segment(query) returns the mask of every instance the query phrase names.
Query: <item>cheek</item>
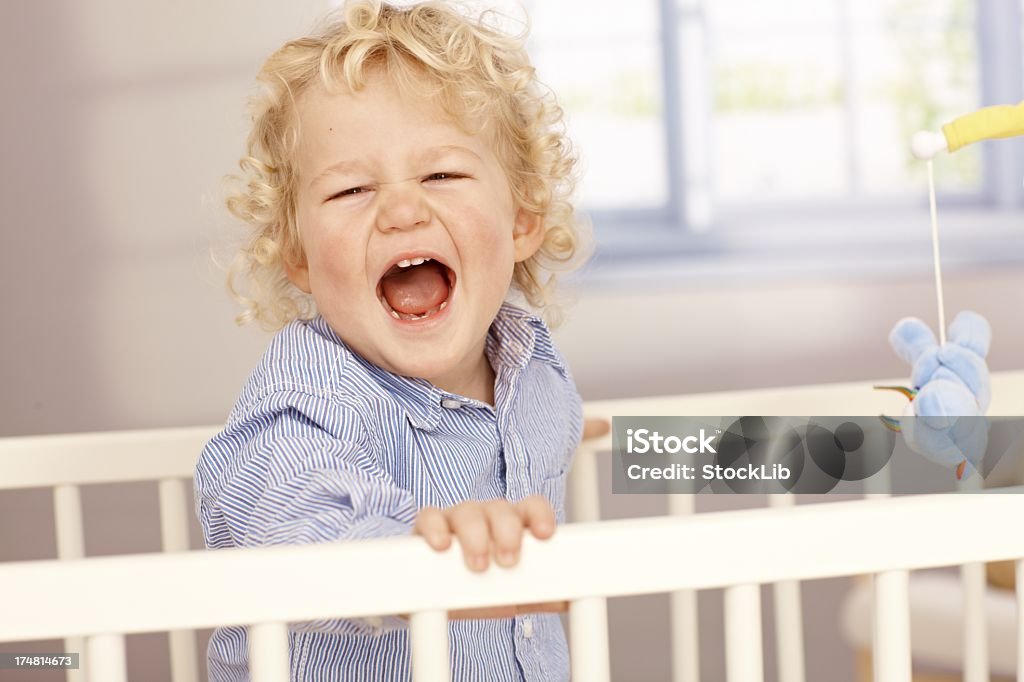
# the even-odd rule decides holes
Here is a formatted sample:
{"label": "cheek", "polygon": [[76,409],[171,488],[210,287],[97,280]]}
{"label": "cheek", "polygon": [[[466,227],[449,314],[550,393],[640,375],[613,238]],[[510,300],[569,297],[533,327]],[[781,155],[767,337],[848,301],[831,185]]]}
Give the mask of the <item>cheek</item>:
{"label": "cheek", "polygon": [[514,259],[513,224],[510,212],[500,210],[496,212],[492,211],[479,210],[475,208],[463,211],[464,218],[462,222],[466,231],[465,242],[478,253],[482,253],[490,258],[493,263],[504,262],[507,258],[510,262]]}
{"label": "cheek", "polygon": [[361,282],[359,278],[364,269],[362,262],[354,255],[360,252],[355,244],[345,237],[343,233],[325,231],[317,234],[317,238],[310,240],[307,249],[307,257],[310,268],[310,278],[314,296],[329,299],[345,299],[344,293]]}

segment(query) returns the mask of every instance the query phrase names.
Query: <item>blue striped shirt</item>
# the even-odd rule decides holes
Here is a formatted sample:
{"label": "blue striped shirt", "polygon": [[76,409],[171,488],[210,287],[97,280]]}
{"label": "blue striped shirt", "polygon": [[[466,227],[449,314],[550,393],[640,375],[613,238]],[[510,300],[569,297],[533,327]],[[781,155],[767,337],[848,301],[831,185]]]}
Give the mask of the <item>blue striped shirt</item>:
{"label": "blue striped shirt", "polygon": [[[542,320],[506,303],[489,330],[484,350],[495,372],[495,406],[444,391],[425,380],[399,376],[376,367],[348,349],[322,318],[292,322],[278,333],[244,387],[223,431],[207,443],[196,469],[196,506],[208,548],[307,543],[409,534],[419,507],[448,507],[467,500],[505,497],[514,502],[532,494],[545,494],[563,522],[566,475],[582,429],[581,403],[570,374]],[[455,680],[568,680],[568,654],[559,617],[535,614],[511,619],[453,621],[450,625],[452,676]],[[409,632],[401,619],[334,619],[290,625],[290,661],[292,680],[388,680],[409,678]],[[212,682],[248,680],[246,628],[225,626],[215,631],[208,648],[209,677]]]}

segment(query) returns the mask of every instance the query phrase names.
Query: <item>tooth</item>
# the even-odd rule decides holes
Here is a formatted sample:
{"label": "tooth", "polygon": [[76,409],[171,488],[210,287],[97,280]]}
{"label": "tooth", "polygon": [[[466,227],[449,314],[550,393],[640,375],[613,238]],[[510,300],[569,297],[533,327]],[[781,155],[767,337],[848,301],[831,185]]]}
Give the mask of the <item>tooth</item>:
{"label": "tooth", "polygon": [[432,259],[428,257],[423,258],[424,261],[431,261]]}
{"label": "tooth", "polygon": [[443,301],[438,308],[438,311],[442,310],[446,307],[447,303],[447,301]]}
{"label": "tooth", "polygon": [[424,261],[425,263],[425,259],[421,257],[416,257],[418,258],[414,258],[410,261],[412,265],[421,265]]}
{"label": "tooth", "polygon": [[410,267],[411,263],[409,259],[403,259],[405,260],[401,260],[396,264],[400,267],[405,268]]}
{"label": "tooth", "polygon": [[395,319],[401,319],[399,315],[396,311],[392,310],[391,311],[390,310],[391,314]]}

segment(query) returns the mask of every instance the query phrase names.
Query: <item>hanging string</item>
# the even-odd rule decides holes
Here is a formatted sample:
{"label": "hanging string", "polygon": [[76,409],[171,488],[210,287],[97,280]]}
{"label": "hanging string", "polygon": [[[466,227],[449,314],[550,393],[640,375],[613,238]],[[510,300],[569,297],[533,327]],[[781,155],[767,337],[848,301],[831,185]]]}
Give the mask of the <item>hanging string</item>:
{"label": "hanging string", "polygon": [[930,158],[927,163],[931,223],[934,267],[938,312],[938,324],[940,340],[940,346],[946,344],[946,327],[945,322],[943,288],[941,274],[939,242],[937,216],[935,183],[933,166],[933,162]]}

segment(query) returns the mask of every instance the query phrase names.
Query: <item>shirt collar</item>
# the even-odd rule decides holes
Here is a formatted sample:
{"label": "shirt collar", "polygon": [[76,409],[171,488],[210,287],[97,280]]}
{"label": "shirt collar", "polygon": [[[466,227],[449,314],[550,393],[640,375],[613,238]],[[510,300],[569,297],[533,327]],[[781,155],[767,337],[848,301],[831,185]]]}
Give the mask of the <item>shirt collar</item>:
{"label": "shirt collar", "polygon": [[549,329],[541,318],[510,304],[503,304],[490,328],[485,344],[485,352],[498,375],[502,368],[512,367],[521,369],[526,367],[531,360],[535,359],[555,367],[562,375],[567,375],[567,368],[554,346]]}
{"label": "shirt collar", "polygon": [[[552,366],[564,376],[568,376],[567,367],[554,347],[549,330],[542,319],[508,303],[503,303],[485,339],[485,352],[494,370],[497,383],[510,381],[534,359]],[[344,347],[356,363],[401,405],[413,426],[423,430],[433,430],[440,421],[445,402],[452,401],[471,406],[484,407],[484,403],[442,390],[425,379],[402,376],[384,370],[353,352],[334,332],[322,317],[318,316],[309,323],[311,327]]]}

